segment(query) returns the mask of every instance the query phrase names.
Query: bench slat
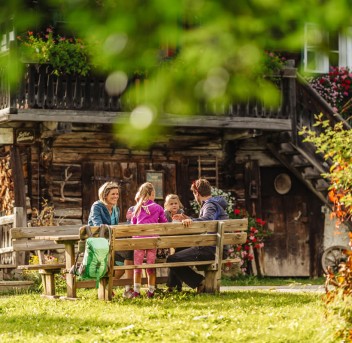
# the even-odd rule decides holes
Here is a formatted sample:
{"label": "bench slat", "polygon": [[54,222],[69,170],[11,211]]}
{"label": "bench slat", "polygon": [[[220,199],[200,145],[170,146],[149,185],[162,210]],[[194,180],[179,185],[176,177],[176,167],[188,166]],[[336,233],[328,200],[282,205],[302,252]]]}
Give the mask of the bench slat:
{"label": "bench slat", "polygon": [[14,247],[6,247],[4,248],[0,248],[0,254],[10,253],[14,251],[13,248]]}
{"label": "bench slat", "polygon": [[[114,270],[127,270],[139,268],[137,269],[158,268],[164,268],[175,267],[186,266],[195,265],[193,266],[202,265],[210,265],[214,264],[214,260],[209,260],[207,261],[196,261],[188,262],[190,261],[184,262],[165,262],[159,263],[157,262],[154,264],[130,265],[120,266],[114,266]],[[230,259],[226,259],[222,260],[222,264],[229,263],[239,263],[241,260],[238,258],[234,258]]]}
{"label": "bench slat", "polygon": [[38,264],[36,265],[20,265],[16,268],[23,270],[45,270],[62,269],[66,267],[66,265],[64,264]]}
{"label": "bench slat", "polygon": [[52,250],[63,249],[65,245],[61,244],[56,244],[55,242],[51,241],[31,240],[22,239],[18,240],[13,240],[13,250],[16,251],[23,251],[44,250]]}
{"label": "bench slat", "polygon": [[[181,227],[179,222],[149,224],[140,224],[136,225],[128,224],[111,225],[110,227],[112,230],[114,238],[130,236],[141,236],[156,235],[160,236],[194,234],[204,234],[212,232],[217,232],[217,225],[218,221],[201,221],[199,222],[193,222],[190,227]],[[228,220],[224,220],[224,231],[247,231],[248,221],[245,217],[244,219]],[[86,231],[86,226],[82,226],[79,231],[81,239],[87,239]],[[100,228],[96,226],[91,226],[90,228],[93,235],[97,234]]]}
{"label": "bench slat", "polygon": [[12,224],[14,221],[15,216],[13,214],[11,215],[5,216],[1,216],[0,219],[0,226],[3,225]]}
{"label": "bench slat", "polygon": [[132,236],[140,236],[157,235],[161,236],[168,235],[174,235],[197,234],[203,234],[217,231],[217,222],[213,221],[206,221],[202,222],[194,222],[188,227],[180,226],[180,223],[169,223],[149,224],[127,225],[119,225],[115,226],[118,230],[113,230],[113,234],[115,238],[119,237]]}
{"label": "bench slat", "polygon": [[13,239],[28,238],[34,238],[35,236],[64,235],[79,234],[79,230],[82,225],[67,225],[63,226],[54,226],[32,227],[18,227],[10,229],[11,236]]}
{"label": "bench slat", "polygon": [[246,218],[242,218],[244,219],[228,220],[223,221],[223,227],[225,232],[232,231],[246,231],[248,227],[248,219]]}
{"label": "bench slat", "polygon": [[206,261],[196,261],[188,262],[190,261],[184,262],[168,262],[151,264],[133,265],[118,266],[114,266],[114,270],[119,270],[134,269],[138,268],[141,269],[156,268],[160,268],[177,267],[195,265],[193,266],[204,265],[210,265],[214,263],[214,260],[210,260]]}
{"label": "bench slat", "polygon": [[[113,250],[131,250],[144,249],[167,248],[173,247],[174,248],[182,247],[205,246],[215,246],[217,242],[217,234],[207,234],[205,235],[195,235],[173,236],[166,236],[143,238],[125,238],[115,239],[113,245]],[[233,233],[224,233],[224,244],[242,244],[246,242],[247,236],[246,232],[237,232]]]}
{"label": "bench slat", "polygon": [[10,269],[12,269],[17,267],[16,264],[0,264],[0,269],[12,268]]}
{"label": "bench slat", "polygon": [[173,248],[182,247],[205,246],[212,246],[216,245],[216,234],[208,234],[206,235],[195,235],[177,236],[159,237],[137,238],[127,238],[114,240],[113,245],[113,250],[127,250],[150,249],[162,248],[175,247]]}
{"label": "bench slat", "polygon": [[224,244],[227,245],[233,245],[242,244],[246,243],[247,237],[247,233],[245,232],[235,232],[233,233],[225,233],[224,236]]}

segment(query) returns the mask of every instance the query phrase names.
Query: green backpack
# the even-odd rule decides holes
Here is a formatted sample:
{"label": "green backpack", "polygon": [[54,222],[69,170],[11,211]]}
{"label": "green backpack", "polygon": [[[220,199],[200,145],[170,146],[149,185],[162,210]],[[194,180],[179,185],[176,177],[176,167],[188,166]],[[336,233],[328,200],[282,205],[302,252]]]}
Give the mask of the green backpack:
{"label": "green backpack", "polygon": [[[86,231],[88,236],[89,236],[86,240],[85,249],[82,263],[81,264],[77,271],[78,279],[81,280],[87,280],[96,279],[96,288],[98,288],[100,279],[106,275],[108,269],[109,253],[109,245],[111,234],[111,230],[109,226],[105,225],[100,225],[99,236],[101,237],[93,237],[89,226],[86,226]],[[109,235],[109,239],[105,239],[105,229],[108,228]]]}

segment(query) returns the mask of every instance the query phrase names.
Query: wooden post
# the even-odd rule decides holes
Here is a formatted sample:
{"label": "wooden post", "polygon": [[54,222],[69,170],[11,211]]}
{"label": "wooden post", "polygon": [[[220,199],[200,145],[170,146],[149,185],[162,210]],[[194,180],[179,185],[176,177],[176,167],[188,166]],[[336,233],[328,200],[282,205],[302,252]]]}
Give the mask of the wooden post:
{"label": "wooden post", "polygon": [[112,300],[112,286],[111,289],[111,293],[110,291],[110,286],[109,288],[110,282],[110,280],[112,285],[113,277],[109,277],[109,278],[104,277],[100,280],[99,284],[98,293],[98,299],[101,300]]}
{"label": "wooden post", "polygon": [[[14,218],[13,227],[27,227],[27,217],[26,212],[23,207],[14,207]],[[16,266],[26,264],[25,259],[26,261],[26,253],[22,251],[17,251],[12,254],[14,254],[13,261]],[[11,246],[12,244],[12,237],[11,239]]]}
{"label": "wooden post", "polygon": [[26,208],[26,199],[25,184],[23,171],[21,158],[18,147],[14,146],[13,147],[11,151],[10,157],[11,168],[13,169],[14,181],[14,205],[15,207],[19,207]]}
{"label": "wooden post", "polygon": [[27,216],[25,211],[23,207],[14,207],[14,222],[13,227],[27,227]]}
{"label": "wooden post", "polygon": [[[245,162],[245,177],[246,207],[248,212],[250,216],[255,217],[261,217],[262,213],[261,198],[261,188],[260,169],[258,160],[249,160]],[[263,276],[262,269],[260,265],[260,261],[257,250],[253,249],[254,258],[255,266],[255,271],[258,276],[261,277]]]}
{"label": "wooden post", "polygon": [[205,271],[205,293],[216,293],[220,291],[221,271],[222,266],[223,248],[224,235],[223,222],[218,221],[218,225],[217,230],[217,243],[215,253],[215,262],[211,265],[210,269]]}
{"label": "wooden post", "polygon": [[291,119],[292,125],[292,140],[295,145],[297,144],[298,135],[297,130],[297,119],[298,121],[297,115],[296,102],[297,104],[296,97],[296,85],[297,71],[295,67],[295,60],[289,60],[286,62],[286,66],[283,70],[283,88],[284,98],[286,98],[285,105],[284,107],[287,112],[288,119]]}
{"label": "wooden post", "polygon": [[[63,242],[65,245],[65,251],[66,269],[69,270],[73,266],[75,262],[75,258],[74,245],[72,242]],[[77,298],[76,297],[76,285],[75,283],[76,281],[73,274],[69,273],[66,274],[67,293],[67,297],[73,299]]]}

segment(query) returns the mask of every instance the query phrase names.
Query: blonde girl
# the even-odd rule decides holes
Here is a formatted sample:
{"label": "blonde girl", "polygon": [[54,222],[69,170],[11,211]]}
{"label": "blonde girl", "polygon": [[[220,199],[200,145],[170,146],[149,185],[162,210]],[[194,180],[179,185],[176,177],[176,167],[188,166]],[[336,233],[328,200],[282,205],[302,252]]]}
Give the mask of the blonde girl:
{"label": "blonde girl", "polygon": [[[174,215],[183,215],[184,213],[183,206],[177,194],[168,194],[165,199],[164,206],[165,214],[169,222],[175,221],[179,221]],[[182,283],[173,272],[172,273],[169,268],[168,274],[168,278],[166,284],[168,287],[168,292],[172,292],[176,288],[178,292],[182,292]],[[167,258],[170,253],[170,249],[158,249],[158,255],[165,255],[162,257]],[[183,250],[185,248],[176,248],[175,251],[176,252]]]}
{"label": "blonde girl", "polygon": [[[160,223],[164,223],[168,221],[164,213],[164,210],[161,206],[154,202],[155,198],[155,191],[154,187],[149,181],[141,185],[136,195],[137,202],[134,208],[132,219],[132,224]],[[142,250],[134,250],[134,264],[142,264],[146,255],[147,264],[154,264],[156,257],[156,249],[146,249]],[[154,295],[156,281],[155,268],[151,268],[147,269],[148,285],[147,297],[151,299]],[[134,290],[133,297],[140,297],[141,279],[141,269],[134,269]]]}
{"label": "blonde girl", "polygon": [[172,217],[176,214],[182,214],[184,213],[183,208],[183,206],[178,196],[179,195],[173,194],[168,194],[165,199],[164,206],[165,214],[169,222],[172,222],[173,218]]}

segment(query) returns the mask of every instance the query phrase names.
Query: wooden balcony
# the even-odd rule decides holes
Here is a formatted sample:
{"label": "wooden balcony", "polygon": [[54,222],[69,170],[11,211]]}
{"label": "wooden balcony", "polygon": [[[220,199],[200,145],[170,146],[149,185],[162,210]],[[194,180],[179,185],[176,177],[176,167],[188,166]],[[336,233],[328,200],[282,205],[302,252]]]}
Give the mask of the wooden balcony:
{"label": "wooden balcony", "polygon": [[[105,77],[92,75],[86,77],[65,75],[61,76],[54,75],[50,66],[44,65],[26,64],[25,72],[21,81],[16,89],[9,88],[4,70],[0,71],[0,122],[17,121],[49,121],[74,122],[111,123],[128,115],[131,110],[132,101],[126,95],[118,96],[109,96],[105,89]],[[277,108],[268,108],[258,101],[249,100],[245,103],[209,108],[200,105],[197,115],[191,118],[184,119],[179,116],[168,114],[163,115],[162,124],[174,126],[210,127],[248,129],[258,129],[274,131],[292,131],[293,106],[295,94],[292,90],[292,82],[295,72],[295,68],[288,68],[283,71],[282,77],[278,81],[278,86],[281,90],[281,102]],[[144,82],[135,78],[128,81],[130,85],[135,82]]]}

